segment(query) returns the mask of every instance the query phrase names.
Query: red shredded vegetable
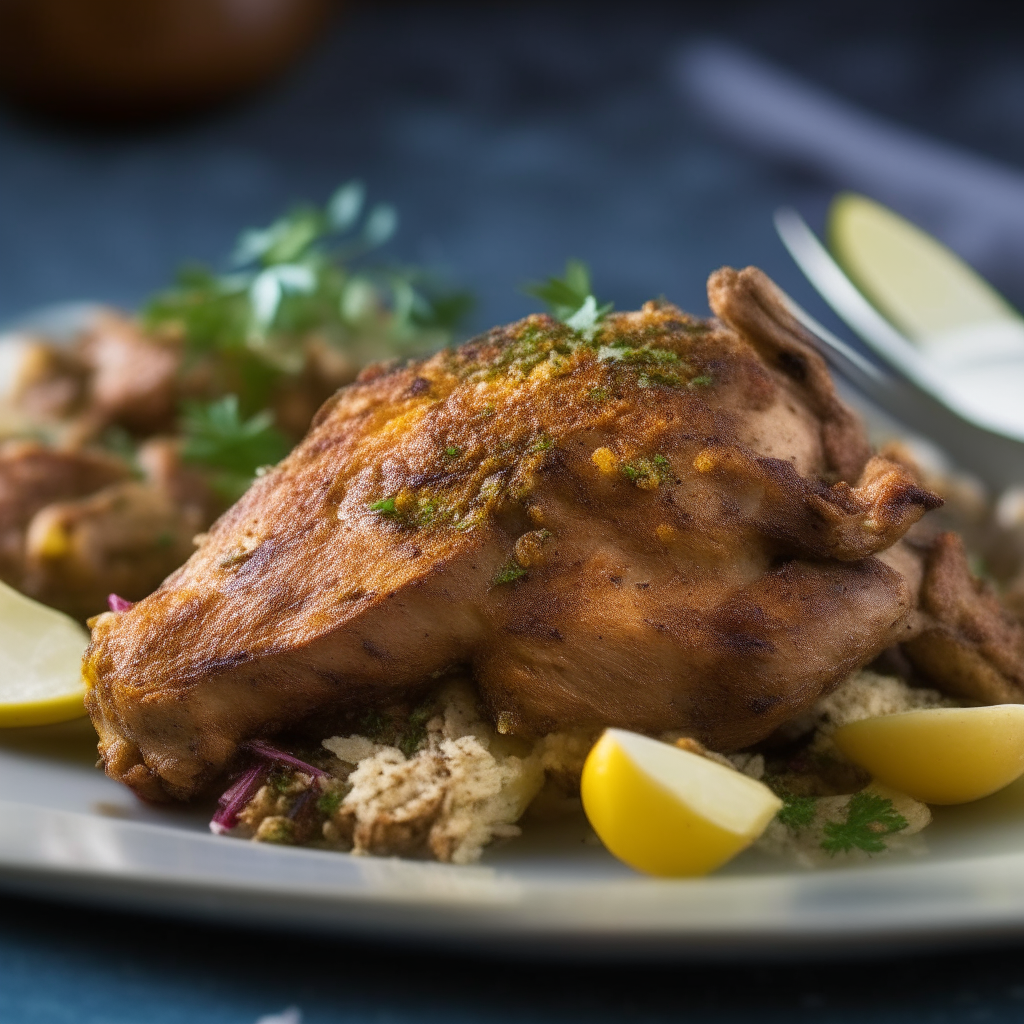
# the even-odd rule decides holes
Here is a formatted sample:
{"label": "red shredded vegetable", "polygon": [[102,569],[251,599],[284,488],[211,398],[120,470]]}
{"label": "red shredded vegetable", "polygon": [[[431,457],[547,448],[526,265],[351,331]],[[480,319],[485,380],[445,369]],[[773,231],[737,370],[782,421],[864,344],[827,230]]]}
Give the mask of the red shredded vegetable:
{"label": "red shredded vegetable", "polygon": [[210,830],[216,834],[224,834],[237,826],[239,813],[253,797],[263,783],[270,770],[266,763],[257,763],[246,770],[218,800],[219,808],[209,823]]}
{"label": "red shredded vegetable", "polygon": [[327,777],[328,773],[305,762],[263,741],[253,740],[243,744],[242,749],[256,756],[259,760],[244,772],[218,800],[219,808],[211,820],[209,827],[216,834],[224,834],[237,826],[239,814],[263,784],[273,764],[284,765],[314,777]]}
{"label": "red shredded vegetable", "polygon": [[112,593],[108,595],[108,606],[110,611],[117,613],[126,611],[130,609],[134,606],[135,602],[130,601]]}
{"label": "red shredded vegetable", "polygon": [[328,773],[305,762],[261,740],[252,740],[242,745],[244,749],[267,761],[288,766],[314,777],[326,777]]}

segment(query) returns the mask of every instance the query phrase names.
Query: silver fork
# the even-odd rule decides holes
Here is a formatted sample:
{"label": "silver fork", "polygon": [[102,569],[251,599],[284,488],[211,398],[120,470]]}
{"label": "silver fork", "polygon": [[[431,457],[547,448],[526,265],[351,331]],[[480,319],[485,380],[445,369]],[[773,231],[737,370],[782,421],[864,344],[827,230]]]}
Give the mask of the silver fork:
{"label": "silver fork", "polygon": [[788,295],[783,297],[792,315],[806,328],[831,368],[889,417],[942,448],[954,462],[998,493],[1012,486],[1024,485],[1024,443],[971,421],[949,407],[921,383],[921,369],[912,346],[868,302],[829,255],[797,212],[784,209],[776,212],[775,226],[784,244],[811,283],[834,310],[862,336],[872,335],[900,370],[901,354],[911,361],[906,366],[910,374],[890,372],[869,361],[818,322]]}

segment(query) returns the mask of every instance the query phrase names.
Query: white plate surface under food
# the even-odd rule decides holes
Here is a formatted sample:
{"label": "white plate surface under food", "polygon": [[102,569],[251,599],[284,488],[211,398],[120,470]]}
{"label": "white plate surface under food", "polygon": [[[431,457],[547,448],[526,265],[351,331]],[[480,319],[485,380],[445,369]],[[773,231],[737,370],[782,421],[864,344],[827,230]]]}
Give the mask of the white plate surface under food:
{"label": "white plate surface under food", "polygon": [[670,881],[645,878],[618,864],[594,841],[582,817],[556,825],[527,824],[523,837],[488,852],[480,865],[466,867],[257,844],[208,833],[209,810],[145,806],[94,767],[94,736],[86,720],[64,726],[0,731],[0,888],[58,898],[214,920],[512,951],[625,956],[761,954],[920,945],[955,942],[1001,934],[1024,934],[1024,781],[974,805],[936,810],[936,821],[922,836],[928,852],[812,871],[793,868],[749,850],[715,877]]}

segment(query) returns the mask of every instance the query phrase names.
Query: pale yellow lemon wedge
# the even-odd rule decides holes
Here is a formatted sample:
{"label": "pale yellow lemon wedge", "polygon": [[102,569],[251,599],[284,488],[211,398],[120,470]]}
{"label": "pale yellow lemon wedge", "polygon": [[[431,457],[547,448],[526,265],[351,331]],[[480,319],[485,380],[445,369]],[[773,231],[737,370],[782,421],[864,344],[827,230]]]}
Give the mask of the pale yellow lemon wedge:
{"label": "pale yellow lemon wedge", "polygon": [[875,779],[926,804],[962,804],[994,793],[1024,774],[1024,705],[1008,704],[983,707],[922,709],[852,722],[836,730],[833,741],[848,758],[865,768]]}
{"label": "pale yellow lemon wedge", "polygon": [[912,339],[923,339],[964,327],[1010,319],[1020,321],[1019,315],[996,291],[968,265],[942,243],[886,207],[863,196],[847,192],[835,198],[830,208],[827,231],[829,246],[846,273],[884,315]]}
{"label": "pale yellow lemon wedge", "polygon": [[753,842],[764,830],[782,805],[780,801],[766,786],[719,763],[638,734],[617,729],[607,729],[591,751],[584,766],[581,783],[582,802],[590,823],[610,853],[639,871],[660,876],[698,876],[715,870]]}
{"label": "pale yellow lemon wedge", "polygon": [[0,582],[0,727],[45,725],[77,718],[85,714],[83,701],[85,690],[81,674],[82,657],[89,640],[88,632],[68,616],[28,598]]}

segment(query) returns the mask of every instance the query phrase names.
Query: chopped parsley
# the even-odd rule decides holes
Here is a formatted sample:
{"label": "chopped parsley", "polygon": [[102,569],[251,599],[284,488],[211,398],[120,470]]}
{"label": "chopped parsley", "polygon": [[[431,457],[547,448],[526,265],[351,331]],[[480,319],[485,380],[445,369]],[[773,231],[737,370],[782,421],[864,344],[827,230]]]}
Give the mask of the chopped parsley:
{"label": "chopped parsley", "polygon": [[406,757],[411,757],[419,748],[426,738],[427,732],[427,724],[434,714],[434,707],[430,705],[425,705],[413,710],[409,716],[407,727],[398,740],[396,745]]}
{"label": "chopped parsley", "polygon": [[824,825],[824,838],[820,847],[831,855],[841,852],[848,852],[856,848],[869,853],[882,853],[886,848],[884,838],[898,832],[907,827],[908,821],[895,810],[891,800],[862,790],[853,795],[847,805],[845,821],[839,822],[829,822]]}
{"label": "chopped parsley", "polygon": [[317,801],[317,809],[323,814],[330,818],[338,810],[344,798],[342,794],[338,792],[328,792],[321,795]]}
{"label": "chopped parsley", "polygon": [[373,709],[367,712],[360,721],[358,732],[376,743],[389,743],[394,733],[393,723],[383,714],[378,710]]}
{"label": "chopped parsley", "polygon": [[370,504],[369,509],[385,516],[397,515],[396,497],[389,497]]}
{"label": "chopped parsley", "polygon": [[674,364],[681,361],[677,353],[669,349],[609,345],[600,347],[598,351],[598,360],[640,365]]}
{"label": "chopped parsley", "polygon": [[618,466],[620,474],[632,483],[644,489],[654,489],[666,480],[670,474],[670,462],[664,455],[659,454],[649,459],[644,457],[620,462]]}
{"label": "chopped parsley", "polygon": [[267,779],[267,784],[276,794],[283,795],[287,793],[292,781],[292,773],[280,770],[272,770]]}
{"label": "chopped parsley", "polygon": [[497,586],[512,583],[521,579],[527,575],[527,571],[514,560],[510,560],[498,571],[492,580],[492,586]]}

